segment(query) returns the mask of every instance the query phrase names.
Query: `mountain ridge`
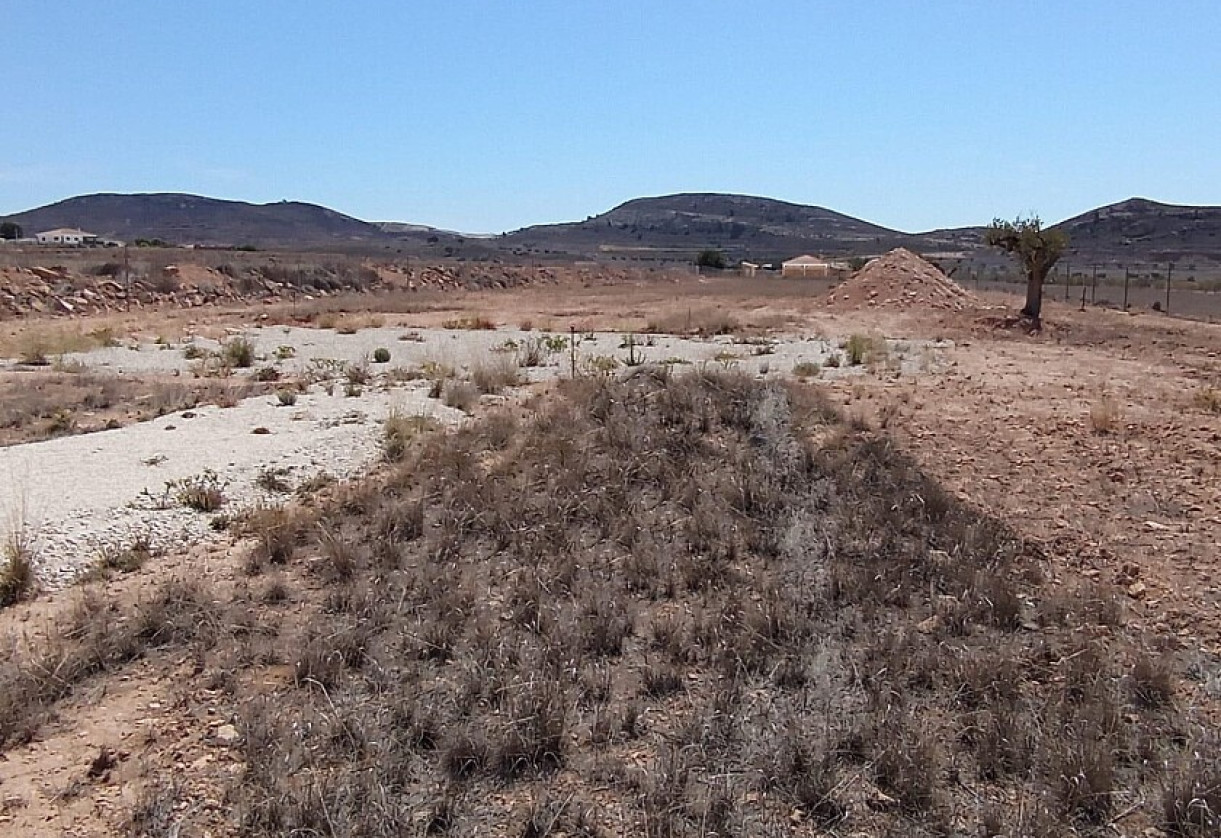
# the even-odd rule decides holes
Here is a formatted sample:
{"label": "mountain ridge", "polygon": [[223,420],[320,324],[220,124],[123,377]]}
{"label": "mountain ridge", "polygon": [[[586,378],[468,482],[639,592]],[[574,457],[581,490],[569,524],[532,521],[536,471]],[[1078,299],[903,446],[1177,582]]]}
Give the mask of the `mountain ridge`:
{"label": "mountain ridge", "polygon": [[[59,227],[78,227],[110,239],[161,239],[175,244],[226,247],[243,246],[393,252],[427,257],[524,258],[543,260],[604,259],[638,261],[689,261],[702,249],[717,248],[732,260],[777,261],[807,252],[832,257],[873,256],[899,246],[948,258],[987,259],[980,226],[906,233],[822,207],[742,194],[690,192],[632,198],[585,220],[528,226],[495,236],[467,235],[418,223],[365,221],[320,205],[292,200],[261,204],[173,192],[167,193],[100,193],[78,196],[0,218],[20,224],[28,234]],[[1221,207],[1168,204],[1139,196],[1089,210],[1055,224],[1070,235],[1069,259],[1103,262],[1221,261]]]}

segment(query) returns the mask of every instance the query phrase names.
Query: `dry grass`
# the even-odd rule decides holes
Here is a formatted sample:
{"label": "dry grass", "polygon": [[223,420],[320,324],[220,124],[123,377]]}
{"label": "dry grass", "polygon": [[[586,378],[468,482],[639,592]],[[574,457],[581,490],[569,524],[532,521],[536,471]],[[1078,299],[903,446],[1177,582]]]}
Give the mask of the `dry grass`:
{"label": "dry grass", "polygon": [[203,381],[153,380],[93,373],[20,372],[0,376],[0,444],[14,444],[70,434],[94,432],[134,421],[140,421],[210,403],[231,404],[240,399],[269,391],[275,384],[245,380],[211,380]]}
{"label": "dry grass", "polygon": [[197,643],[207,647],[216,639],[219,626],[217,610],[206,591],[195,582],[172,580],[164,583],[126,612],[87,589],[67,613],[60,616],[46,638],[34,648],[8,641],[0,646],[0,747],[30,740],[54,711],[55,704],[88,678],[119,667],[157,648]]}
{"label": "dry grass", "polygon": [[459,317],[449,319],[443,322],[442,327],[446,329],[457,330],[495,330],[497,327],[495,322],[484,315],[475,313],[476,314],[465,314]]}
{"label": "dry grass", "polygon": [[468,413],[472,412],[479,400],[480,391],[473,383],[449,377],[441,382],[439,396],[444,404],[449,407],[461,410]]}
{"label": "dry grass", "polygon": [[1194,393],[1192,400],[1193,405],[1198,409],[1211,414],[1217,415],[1221,415],[1221,388],[1207,386]]}
{"label": "dry grass", "polygon": [[649,320],[644,329],[645,333],[684,335],[697,335],[703,337],[736,334],[742,330],[742,324],[730,312],[717,308],[688,309],[688,312],[676,313]]}
{"label": "dry grass", "polygon": [[503,354],[495,354],[473,364],[470,371],[471,381],[480,394],[498,394],[506,388],[521,385],[522,377],[516,358]]}
{"label": "dry grass", "polygon": [[32,544],[22,527],[15,527],[0,549],[0,608],[8,607],[19,602],[31,593],[37,584],[34,570],[34,553]]}
{"label": "dry grass", "polygon": [[383,454],[388,461],[395,462],[403,460],[407,455],[412,444],[420,435],[435,429],[438,425],[431,417],[420,414],[408,414],[393,408],[385,420],[383,431]]}
{"label": "dry grass", "polygon": [[1112,394],[1104,391],[1099,396],[1090,406],[1089,413],[1089,425],[1094,434],[1107,435],[1116,432],[1122,423],[1122,411],[1118,401]]}
{"label": "dry grass", "polygon": [[[278,563],[246,619],[202,617],[207,642],[172,628],[150,636],[199,649],[201,677],[233,684],[225,699],[242,735],[242,773],[227,780],[232,830],[238,834],[578,834],[595,835],[967,834],[1046,835],[1100,830],[1134,804],[1139,817],[1183,835],[1214,835],[1215,750],[1194,750],[1189,716],[1176,701],[1179,666],[1122,623],[1108,587],[1044,583],[1038,554],[1013,530],[954,499],[888,440],[849,425],[812,387],[759,381],[737,373],[664,374],[643,366],[625,382],[603,377],[566,381],[524,421],[501,413],[454,431],[420,435],[376,478],[328,489],[306,509],[270,508],[242,523],[257,540],[250,570]],[[0,703],[17,696],[16,722],[0,711],[0,742],[26,737],[65,692],[45,680],[45,649],[0,661]],[[94,668],[69,662],[70,683],[143,653],[141,620],[112,614],[100,639],[66,619],[64,645]],[[142,821],[156,820],[159,796],[136,807]]]}

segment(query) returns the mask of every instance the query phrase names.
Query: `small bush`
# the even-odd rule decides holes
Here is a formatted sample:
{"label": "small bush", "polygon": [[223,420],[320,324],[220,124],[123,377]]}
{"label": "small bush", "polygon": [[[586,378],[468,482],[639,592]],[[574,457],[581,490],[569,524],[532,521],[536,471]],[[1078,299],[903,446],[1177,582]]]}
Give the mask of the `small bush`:
{"label": "small bush", "polygon": [[276,390],[277,401],[280,406],[292,406],[296,404],[298,397],[298,391],[293,388],[282,387]]}
{"label": "small bush", "polygon": [[290,469],[283,467],[268,467],[261,470],[255,479],[255,485],[267,492],[276,493],[289,493],[293,489],[286,479]]}
{"label": "small bush", "polygon": [[820,376],[822,369],[821,365],[816,362],[803,361],[795,364],[792,371],[794,376],[798,378],[816,378]]}
{"label": "small bush", "polygon": [[259,368],[253,375],[254,380],[262,382],[271,382],[278,381],[281,376],[280,371],[273,366],[268,365]]}
{"label": "small bush", "polygon": [[517,362],[519,366],[529,368],[543,366],[549,353],[542,337],[533,337],[523,341],[517,349]]}
{"label": "small bush", "polygon": [[364,386],[370,384],[372,380],[372,374],[367,365],[363,363],[357,364],[350,364],[346,366],[344,372],[346,380],[350,386]]}
{"label": "small bush", "polygon": [[379,347],[374,352],[372,358],[373,362],[381,364],[388,363],[391,358],[391,354],[389,350],[383,347]]}
{"label": "small bush", "polygon": [[253,365],[255,358],[255,350],[253,342],[243,337],[235,337],[221,344],[220,351],[220,357],[224,365],[231,368],[248,368]]}
{"label": "small bush", "polygon": [[200,512],[213,512],[219,510],[225,502],[225,484],[214,470],[208,469],[201,474],[167,484],[167,489],[171,489],[175,498],[179,504]]}

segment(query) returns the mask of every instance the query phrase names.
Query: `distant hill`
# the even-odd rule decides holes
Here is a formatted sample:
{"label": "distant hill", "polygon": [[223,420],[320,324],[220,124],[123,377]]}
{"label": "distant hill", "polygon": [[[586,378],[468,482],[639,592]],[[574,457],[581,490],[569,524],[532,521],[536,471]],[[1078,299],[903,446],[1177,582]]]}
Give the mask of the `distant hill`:
{"label": "distant hill", "polygon": [[76,227],[105,237],[128,241],[138,238],[158,238],[175,244],[285,246],[300,246],[337,242],[365,242],[380,239],[384,234],[376,226],[317,205],[287,201],[262,205],[174,193],[147,194],[98,194],[76,197],[7,217],[21,225],[27,234],[60,227]]}
{"label": "distant hill", "polygon": [[630,200],[604,213],[579,222],[533,226],[507,234],[500,243],[522,253],[563,253],[586,256],[618,255],[631,258],[673,258],[687,261],[704,248],[722,249],[731,259],[780,260],[807,252],[832,256],[883,251],[908,242],[911,236],[821,207],[795,204],[767,198],[711,193],[689,193]]}
{"label": "distant hill", "polygon": [[1070,256],[1078,261],[1150,263],[1209,261],[1221,262],[1221,207],[1169,205],[1141,198],[1132,198],[1115,204],[1098,208],[1066,220],[1055,226],[1069,234]]}
{"label": "distant hill", "polygon": [[[831,257],[873,256],[901,246],[952,264],[960,256],[973,263],[998,264],[1007,258],[982,246],[982,226],[911,233],[895,230],[821,207],[802,205],[761,197],[711,193],[690,193],[634,199],[584,221],[533,226],[499,236],[472,236],[407,222],[366,222],[318,205],[289,201],[262,205],[181,194],[102,194],[83,196],[1,218],[18,222],[28,234],[59,227],[76,227],[107,237],[126,241],[158,238],[177,244],[295,249],[331,249],[418,257],[558,261],[590,259],[690,263],[701,249],[717,248],[732,261],[777,262],[806,252]],[[1072,263],[1123,264],[1182,262],[1221,263],[1221,207],[1184,207],[1135,198],[1073,217],[1056,225],[1069,232]]]}

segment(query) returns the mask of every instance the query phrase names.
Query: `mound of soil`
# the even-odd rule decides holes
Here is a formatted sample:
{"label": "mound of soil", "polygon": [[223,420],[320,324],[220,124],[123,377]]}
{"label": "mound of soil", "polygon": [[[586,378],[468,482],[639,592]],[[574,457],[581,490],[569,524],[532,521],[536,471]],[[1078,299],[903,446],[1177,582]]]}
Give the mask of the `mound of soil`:
{"label": "mound of soil", "polygon": [[883,256],[872,260],[860,270],[831,291],[826,300],[828,306],[843,310],[867,308],[904,308],[921,307],[952,311],[961,311],[981,305],[979,300],[948,277],[937,267],[905,248],[896,248]]}

